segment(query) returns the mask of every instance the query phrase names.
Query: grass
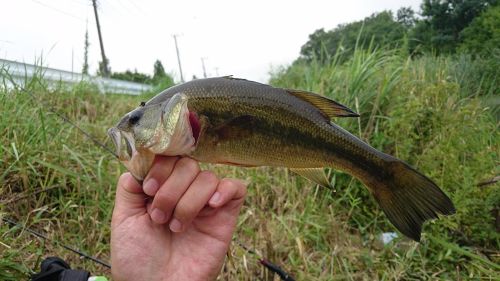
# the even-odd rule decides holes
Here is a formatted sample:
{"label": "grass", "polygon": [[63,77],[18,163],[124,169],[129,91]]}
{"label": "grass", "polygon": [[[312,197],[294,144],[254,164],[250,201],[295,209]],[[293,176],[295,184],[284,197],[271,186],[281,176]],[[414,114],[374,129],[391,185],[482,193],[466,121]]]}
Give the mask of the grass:
{"label": "grass", "polygon": [[[332,97],[361,113],[361,118],[335,120],[340,124],[375,147],[407,161],[432,178],[450,195],[458,210],[457,214],[425,225],[422,243],[416,243],[400,237],[386,246],[379,241],[381,233],[395,231],[361,184],[350,176],[333,171],[336,193],[323,189],[282,169],[261,168],[247,169],[225,166],[203,166],[215,170],[219,175],[245,179],[251,182],[249,194],[241,214],[235,238],[264,257],[283,267],[299,280],[497,280],[500,275],[500,236],[495,221],[500,205],[499,184],[477,188],[476,183],[499,174],[500,135],[493,108],[483,102],[498,95],[498,88],[489,75],[480,76],[477,62],[463,58],[441,57],[420,57],[412,60],[399,52],[373,49],[366,51],[357,50],[352,59],[340,65],[336,59],[326,65],[316,62],[298,63],[274,72],[271,81],[274,85],[315,91]],[[0,106],[2,114],[0,125],[0,214],[18,221],[47,235],[54,243],[35,238],[19,227],[0,226],[0,280],[25,280],[45,256],[61,256],[74,267],[87,269],[95,274],[110,275],[109,271],[62,248],[58,243],[70,245],[105,260],[109,260],[109,226],[116,180],[124,170],[112,156],[94,145],[80,133],[48,110],[50,106],[111,147],[104,132],[121,116],[151,96],[97,95],[92,86],[83,84],[75,87],[48,87],[38,75],[29,81],[27,89],[0,90]],[[247,252],[234,242],[220,280],[276,280],[257,261],[257,256]],[[473,74],[483,79],[465,79]]]}

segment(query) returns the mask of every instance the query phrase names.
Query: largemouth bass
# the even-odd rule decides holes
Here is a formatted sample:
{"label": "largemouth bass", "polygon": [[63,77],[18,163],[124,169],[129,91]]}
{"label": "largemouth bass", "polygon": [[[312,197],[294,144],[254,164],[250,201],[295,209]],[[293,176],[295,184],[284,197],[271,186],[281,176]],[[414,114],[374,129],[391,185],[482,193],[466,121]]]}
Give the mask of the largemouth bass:
{"label": "largemouth bass", "polygon": [[324,174],[323,167],[331,167],[352,175],[360,180],[370,191],[388,218],[399,231],[416,241],[420,240],[422,223],[427,220],[437,218],[439,214],[448,215],[456,212],[453,203],[434,182],[402,161],[375,149],[331,121],[334,117],[354,117],[358,115],[348,108],[332,100],[310,92],[278,88],[255,82],[228,77],[195,80],[169,88],[124,116],[108,133],[113,140],[121,160],[136,179],[142,180],[148,172],[156,154],[171,156],[179,155],[191,157],[201,162],[218,163],[248,167],[263,166],[286,167],[322,185],[330,185]]}

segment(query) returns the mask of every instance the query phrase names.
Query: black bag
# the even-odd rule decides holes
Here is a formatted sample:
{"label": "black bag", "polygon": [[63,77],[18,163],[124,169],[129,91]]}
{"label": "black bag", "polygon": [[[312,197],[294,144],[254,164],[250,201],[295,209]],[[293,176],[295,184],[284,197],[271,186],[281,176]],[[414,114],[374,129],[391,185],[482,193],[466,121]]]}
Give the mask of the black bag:
{"label": "black bag", "polygon": [[72,270],[68,264],[63,260],[57,257],[47,257],[41,264],[41,272],[33,275],[32,274],[31,281],[88,281],[90,274],[88,271],[80,270]]}

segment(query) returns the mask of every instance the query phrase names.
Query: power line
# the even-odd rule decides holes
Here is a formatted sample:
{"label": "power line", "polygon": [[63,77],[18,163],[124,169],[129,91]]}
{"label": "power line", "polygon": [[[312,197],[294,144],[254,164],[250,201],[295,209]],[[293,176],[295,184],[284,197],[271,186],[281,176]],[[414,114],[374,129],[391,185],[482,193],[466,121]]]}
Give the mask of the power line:
{"label": "power line", "polygon": [[103,14],[105,9],[104,9],[100,6],[107,5],[109,9],[106,9],[107,10],[113,11],[115,13],[119,15],[121,15],[123,14],[119,11],[123,9],[121,9],[116,6],[111,2],[113,1],[106,1],[102,3],[101,2],[99,7],[98,5],[99,11],[99,13],[100,11],[102,15]]}
{"label": "power line", "polygon": [[140,6],[135,3],[134,1],[130,0],[127,1],[130,2],[135,8],[138,12],[145,16],[147,16],[147,14],[143,11],[145,10],[142,10]]}
{"label": "power line", "polygon": [[119,0],[117,1],[120,6],[125,10],[126,10],[126,12],[131,14],[131,10],[125,5],[124,4],[121,0]]}
{"label": "power line", "polygon": [[78,4],[84,6],[90,6],[88,2],[85,0],[85,2],[82,2],[78,0],[72,0],[73,3]]}
{"label": "power line", "polygon": [[85,22],[85,20],[84,19],[67,12],[58,8],[54,7],[50,5],[48,5],[40,1],[36,0],[31,0],[34,2],[38,4],[54,11],[56,11],[60,13],[73,18],[79,20],[83,22]]}

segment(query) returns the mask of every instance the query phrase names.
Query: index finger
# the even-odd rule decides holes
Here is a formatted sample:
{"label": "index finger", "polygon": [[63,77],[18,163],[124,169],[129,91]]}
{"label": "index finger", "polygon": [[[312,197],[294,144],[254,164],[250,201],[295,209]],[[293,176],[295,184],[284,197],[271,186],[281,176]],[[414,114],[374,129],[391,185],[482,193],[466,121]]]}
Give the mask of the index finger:
{"label": "index finger", "polygon": [[176,162],[180,159],[176,156],[172,157],[156,155],[152,167],[146,177],[144,181],[143,187],[144,193],[150,196],[154,196],[160,187],[166,180],[171,174]]}
{"label": "index finger", "polygon": [[219,183],[216,191],[211,198],[208,203],[210,207],[214,208],[218,208],[225,205],[231,201],[239,201],[243,199],[246,195],[247,191],[247,183],[241,180],[236,179],[224,178]]}

